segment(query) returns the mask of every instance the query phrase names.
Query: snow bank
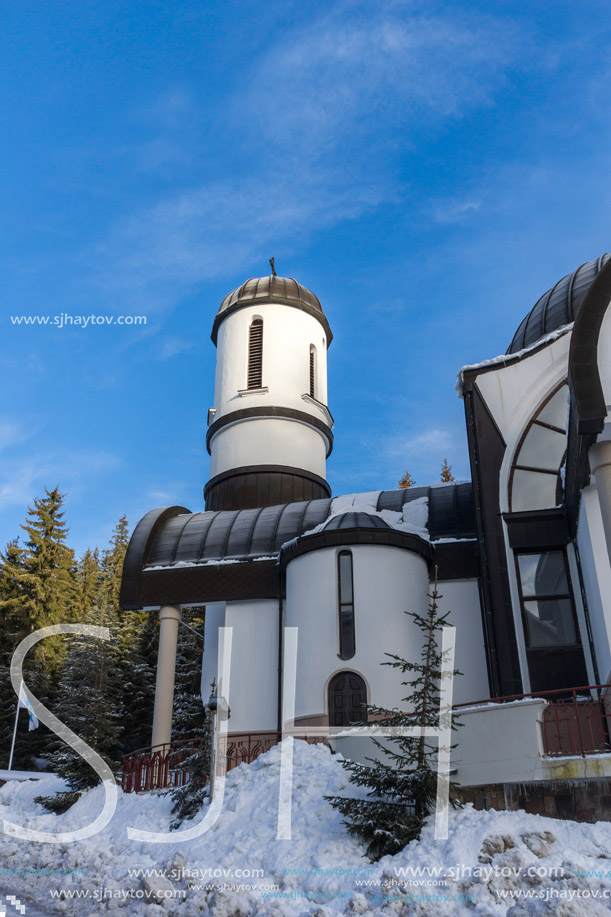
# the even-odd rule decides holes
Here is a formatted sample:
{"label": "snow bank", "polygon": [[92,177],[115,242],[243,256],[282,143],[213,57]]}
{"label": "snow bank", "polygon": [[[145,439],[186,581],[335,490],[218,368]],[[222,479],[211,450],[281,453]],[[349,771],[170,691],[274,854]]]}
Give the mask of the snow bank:
{"label": "snow bank", "polygon": [[[420,842],[410,844],[400,855],[372,864],[365,858],[362,846],[348,835],[338,814],[323,798],[325,794],[354,794],[339,761],[326,747],[294,742],[292,840],[276,840],[280,753],[278,745],[251,765],[242,765],[228,774],[223,812],[213,830],[186,844],[149,845],[127,840],[126,826],[163,831],[169,828],[171,800],[167,794],[121,795],[114,819],[100,835],[72,845],[39,845],[4,836],[0,841],[0,895],[15,894],[47,915],[143,914],[147,917],[248,917],[258,915],[293,917],[367,914],[376,917],[423,915],[437,917],[460,914],[501,915],[607,915],[611,892],[611,824],[586,825],[517,813],[477,812],[470,807],[450,814],[449,840],[435,842],[431,827],[427,827]],[[43,830],[67,830],[82,826],[101,810],[103,789],[91,790],[63,817],[46,814],[33,802],[35,794],[58,790],[56,777],[35,783],[9,783],[0,790],[0,818]],[[542,896],[518,901],[498,896],[517,890]],[[152,895],[185,893],[185,899],[167,897],[156,904]],[[159,870],[145,878],[129,870]],[[545,899],[550,890],[565,897]],[[64,889],[65,901],[51,897]],[[75,891],[88,893],[88,897],[73,897]]]}

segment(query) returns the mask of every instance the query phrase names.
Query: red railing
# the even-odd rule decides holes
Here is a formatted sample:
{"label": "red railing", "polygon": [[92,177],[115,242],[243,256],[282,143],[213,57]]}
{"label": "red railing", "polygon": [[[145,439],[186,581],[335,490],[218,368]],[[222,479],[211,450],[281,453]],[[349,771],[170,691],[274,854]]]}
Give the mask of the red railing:
{"label": "red railing", "polygon": [[454,709],[458,711],[462,708],[493,704],[500,704],[518,700],[540,698],[548,701],[548,705],[544,708],[541,727],[544,750],[546,755],[555,757],[582,756],[611,752],[611,687],[607,685],[596,685],[507,696],[456,705]]}
{"label": "red railing", "polygon": [[187,759],[202,746],[201,740],[186,740],[135,751],[122,757],[122,767],[121,784],[124,792],[141,792],[185,785],[190,780],[190,772],[186,764]]}
{"label": "red railing", "polygon": [[[188,758],[201,747],[201,740],[177,742],[135,751],[123,757],[122,778],[122,788],[124,792],[144,792],[159,789],[184,786],[190,779],[190,770],[188,766]],[[251,763],[261,754],[267,751],[281,740],[281,734],[277,732],[255,732],[246,734],[229,734],[227,738],[226,757],[226,770],[228,771],[242,763]],[[311,744],[326,743],[325,737],[305,737],[305,741]]]}
{"label": "red railing", "polygon": [[[557,757],[611,753],[611,686],[595,685],[567,689],[512,695],[456,705],[453,710],[481,705],[500,704],[531,698],[539,698],[549,701],[544,709],[541,727],[545,755]],[[136,751],[123,757],[122,786],[124,792],[141,792],[185,785],[190,779],[190,771],[187,762],[188,758],[201,747],[201,740],[188,740]],[[251,763],[261,754],[267,751],[281,740],[281,734],[274,731],[227,735],[226,765],[227,771],[243,763]],[[309,744],[326,743],[325,737],[303,737]]]}

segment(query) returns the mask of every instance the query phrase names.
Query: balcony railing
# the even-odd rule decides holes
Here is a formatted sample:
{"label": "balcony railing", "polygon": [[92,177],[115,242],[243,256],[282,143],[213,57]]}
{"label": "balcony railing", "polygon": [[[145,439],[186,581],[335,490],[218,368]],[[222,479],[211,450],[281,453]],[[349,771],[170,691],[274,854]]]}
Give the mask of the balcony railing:
{"label": "balcony railing", "polygon": [[501,697],[458,705],[453,708],[458,713],[463,708],[512,702],[529,699],[545,699],[548,703],[544,710],[541,725],[542,742],[545,754],[553,757],[586,756],[611,752],[611,687],[607,685],[593,685]]}
{"label": "balcony railing", "polygon": [[[183,786],[189,782],[191,777],[188,759],[201,748],[203,742],[187,740],[135,751],[123,757],[121,784],[124,792],[142,792]],[[267,751],[281,740],[281,734],[277,732],[256,732],[245,734],[231,734],[227,737],[226,766],[227,771],[243,763],[251,763],[261,754]],[[324,737],[304,737],[309,744],[317,744],[326,741]]]}
{"label": "balcony railing", "polygon": [[[507,696],[456,705],[453,710],[459,715],[461,708],[472,708],[481,705],[488,707],[533,698],[540,698],[549,701],[543,712],[541,727],[542,741],[545,754],[554,757],[583,756],[611,753],[611,686],[595,685]],[[183,786],[190,781],[189,758],[201,748],[201,740],[188,740],[136,751],[123,757],[122,786],[124,792],[141,792]],[[243,763],[250,763],[281,740],[281,733],[272,731],[228,735],[227,739],[226,762],[227,771]],[[325,743],[326,739],[320,736],[312,737],[306,736],[304,740],[312,744]]]}
{"label": "balcony railing", "polygon": [[124,792],[144,792],[158,789],[180,787],[189,782],[190,770],[187,764],[188,759],[202,747],[202,740],[186,740],[138,750],[122,757],[122,767],[121,784]]}

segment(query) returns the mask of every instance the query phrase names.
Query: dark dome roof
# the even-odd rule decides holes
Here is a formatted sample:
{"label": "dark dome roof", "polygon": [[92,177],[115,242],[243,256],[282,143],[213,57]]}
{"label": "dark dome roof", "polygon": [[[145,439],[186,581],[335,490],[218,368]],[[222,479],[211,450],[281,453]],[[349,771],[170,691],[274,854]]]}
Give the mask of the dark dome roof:
{"label": "dark dome roof", "polygon": [[535,343],[547,334],[573,322],[593,282],[600,271],[611,258],[611,254],[605,253],[598,258],[582,265],[571,274],[566,275],[541,297],[521,323],[506,353],[513,354]]}
{"label": "dark dome roof", "polygon": [[323,530],[327,531],[358,528],[381,528],[390,529],[391,527],[381,517],[361,511],[357,512],[352,511],[348,511],[332,517],[332,518],[322,526]]}
{"label": "dark dome roof", "polygon": [[300,284],[294,279],[272,275],[264,277],[250,279],[231,292],[223,299],[215,319],[212,334],[212,340],[216,343],[218,326],[226,315],[243,307],[253,305],[272,302],[280,303],[298,308],[311,314],[320,319],[326,331],[328,344],[332,339],[332,333],[318,297],[311,291]]}

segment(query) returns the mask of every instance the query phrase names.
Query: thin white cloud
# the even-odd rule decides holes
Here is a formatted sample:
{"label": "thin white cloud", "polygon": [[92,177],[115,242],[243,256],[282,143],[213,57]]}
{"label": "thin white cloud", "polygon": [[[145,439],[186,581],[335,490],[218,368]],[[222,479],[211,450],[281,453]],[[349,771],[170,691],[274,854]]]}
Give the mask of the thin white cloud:
{"label": "thin white cloud", "polygon": [[52,488],[58,484],[63,492],[69,491],[71,499],[77,497],[87,489],[92,478],[115,470],[121,466],[120,458],[115,454],[108,452],[85,450],[77,450],[61,455],[56,453],[36,456],[30,455],[24,459],[3,462],[0,477],[0,511],[10,506],[31,504],[36,496],[41,496],[45,487]]}
{"label": "thin white cloud", "polygon": [[[384,204],[400,202],[410,193],[409,182],[401,177],[400,159],[424,131],[490,103],[509,67],[525,48],[512,27],[491,17],[450,12],[445,16],[422,15],[406,4],[383,4],[340,3],[308,26],[294,26],[254,60],[240,87],[227,99],[214,141],[208,136],[199,151],[203,170],[211,177],[159,200],[154,206],[131,213],[115,224],[105,241],[89,254],[93,268],[108,297],[146,306],[149,313],[173,307],[191,288],[208,279],[243,272],[266,260],[270,247],[280,245],[285,256],[313,233],[357,217]],[[149,115],[161,124],[158,148],[150,138],[143,146],[143,158],[150,163],[175,155],[176,132],[165,128],[198,113],[189,91],[177,88],[151,104]]]}

